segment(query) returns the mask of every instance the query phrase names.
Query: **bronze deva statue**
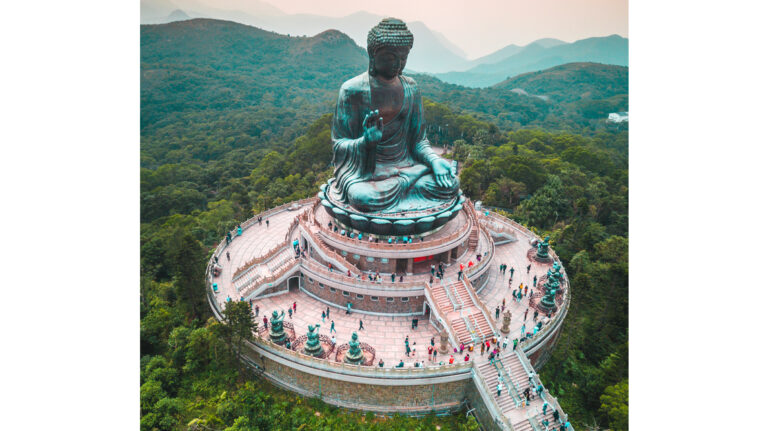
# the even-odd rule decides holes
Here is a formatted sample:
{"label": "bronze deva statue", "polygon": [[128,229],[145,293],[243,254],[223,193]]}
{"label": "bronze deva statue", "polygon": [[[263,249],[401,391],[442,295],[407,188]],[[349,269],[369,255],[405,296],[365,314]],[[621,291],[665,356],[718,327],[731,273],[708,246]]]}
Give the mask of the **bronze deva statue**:
{"label": "bronze deva statue", "polygon": [[[363,215],[373,213],[383,215],[415,211],[435,211],[439,206],[444,209],[456,201],[459,194],[459,186],[454,164],[434,153],[427,138],[421,91],[413,79],[402,75],[413,40],[413,36],[401,19],[387,18],[370,30],[367,40],[369,67],[366,72],[347,81],[341,87],[332,126],[333,156],[335,169],[334,178],[324,192],[335,207],[352,208]],[[386,227],[377,232],[374,228],[373,233],[385,233]],[[434,227],[424,222],[425,228]]]}
{"label": "bronze deva statue", "polygon": [[286,339],[286,335],[283,328],[283,320],[285,315],[285,311],[282,311],[280,315],[278,315],[277,311],[273,311],[272,316],[270,320],[271,326],[270,330],[269,335],[272,341],[278,344],[284,343]]}
{"label": "bronze deva statue", "polygon": [[539,242],[537,248],[537,252],[536,256],[540,258],[545,259],[549,257],[548,250],[549,252],[549,241],[550,237],[546,236],[543,241]]}
{"label": "bronze deva statue", "polygon": [[309,355],[314,356],[321,356],[323,352],[322,348],[319,341],[319,332],[320,324],[314,325],[308,325],[307,340],[304,348],[304,352]]}

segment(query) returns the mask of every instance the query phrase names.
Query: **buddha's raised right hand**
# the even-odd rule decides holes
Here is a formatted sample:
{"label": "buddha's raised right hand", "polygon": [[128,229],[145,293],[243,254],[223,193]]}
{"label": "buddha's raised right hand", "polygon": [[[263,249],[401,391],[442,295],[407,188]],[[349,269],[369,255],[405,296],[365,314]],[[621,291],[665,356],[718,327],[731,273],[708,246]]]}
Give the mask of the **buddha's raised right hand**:
{"label": "buddha's raised right hand", "polygon": [[383,119],[379,114],[380,111],[376,110],[368,113],[363,120],[363,127],[364,131],[363,135],[366,145],[369,149],[373,148],[381,141],[383,134]]}

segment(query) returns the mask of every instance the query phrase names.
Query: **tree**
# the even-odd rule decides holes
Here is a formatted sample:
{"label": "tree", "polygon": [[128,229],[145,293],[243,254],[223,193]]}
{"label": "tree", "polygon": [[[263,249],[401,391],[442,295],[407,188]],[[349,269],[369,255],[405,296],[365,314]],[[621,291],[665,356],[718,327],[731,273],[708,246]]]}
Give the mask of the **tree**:
{"label": "tree", "polygon": [[224,310],[224,319],[226,323],[226,329],[234,358],[240,370],[240,362],[239,360],[243,342],[247,340],[253,340],[253,332],[257,330],[258,325],[255,321],[249,303],[242,301],[233,301],[227,303]]}
{"label": "tree", "polygon": [[203,318],[205,309],[205,251],[197,239],[187,230],[179,227],[170,238],[169,253],[174,275],[174,282],[181,306],[185,309],[190,318]]}
{"label": "tree", "polygon": [[604,393],[600,398],[601,405],[600,412],[607,417],[611,428],[616,431],[629,430],[628,413],[628,403],[629,399],[628,386],[628,380],[625,379],[614,385],[607,387]]}

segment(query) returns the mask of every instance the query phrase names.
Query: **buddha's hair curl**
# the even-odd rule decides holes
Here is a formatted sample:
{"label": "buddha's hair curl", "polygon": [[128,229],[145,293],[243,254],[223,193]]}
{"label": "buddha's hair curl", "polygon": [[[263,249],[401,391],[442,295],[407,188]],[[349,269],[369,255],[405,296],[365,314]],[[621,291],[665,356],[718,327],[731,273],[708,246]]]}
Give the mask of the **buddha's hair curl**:
{"label": "buddha's hair curl", "polygon": [[[407,47],[409,51],[413,45],[414,37],[403,21],[395,18],[385,18],[378,24],[369,31],[367,38],[367,50],[369,57],[369,72],[371,75],[375,74],[374,67],[374,54],[379,48],[386,47]],[[399,73],[403,72],[400,69]]]}

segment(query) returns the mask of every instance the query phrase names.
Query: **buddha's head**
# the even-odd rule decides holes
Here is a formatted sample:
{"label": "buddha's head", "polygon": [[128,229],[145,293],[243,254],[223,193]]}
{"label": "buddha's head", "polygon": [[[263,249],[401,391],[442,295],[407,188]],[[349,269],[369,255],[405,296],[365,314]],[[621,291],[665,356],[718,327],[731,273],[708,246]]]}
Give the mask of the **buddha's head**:
{"label": "buddha's head", "polygon": [[405,66],[409,52],[413,44],[413,36],[403,21],[395,18],[386,18],[369,31],[367,39],[367,50],[369,57],[369,75],[374,76],[381,76],[387,79],[391,79],[401,74]]}

